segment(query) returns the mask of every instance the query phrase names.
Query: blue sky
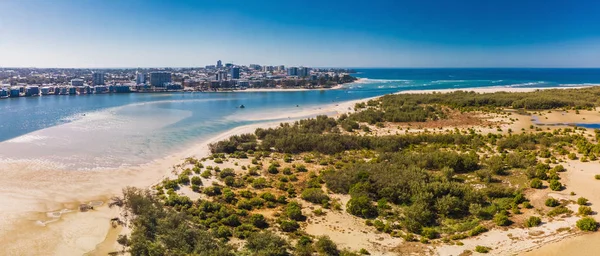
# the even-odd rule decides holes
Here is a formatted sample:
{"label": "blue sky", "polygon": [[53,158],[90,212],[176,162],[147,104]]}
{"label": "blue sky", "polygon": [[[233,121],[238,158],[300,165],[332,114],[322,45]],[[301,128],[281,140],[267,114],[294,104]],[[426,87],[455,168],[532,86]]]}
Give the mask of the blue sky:
{"label": "blue sky", "polygon": [[569,1],[565,0],[527,1],[458,0],[386,1],[377,0],[363,1],[270,0],[248,1],[237,0],[187,1],[147,0],[2,0],[0,4],[0,66],[75,67],[128,67],[203,66],[221,59],[225,62],[319,66],[324,67],[600,67],[600,1]]}

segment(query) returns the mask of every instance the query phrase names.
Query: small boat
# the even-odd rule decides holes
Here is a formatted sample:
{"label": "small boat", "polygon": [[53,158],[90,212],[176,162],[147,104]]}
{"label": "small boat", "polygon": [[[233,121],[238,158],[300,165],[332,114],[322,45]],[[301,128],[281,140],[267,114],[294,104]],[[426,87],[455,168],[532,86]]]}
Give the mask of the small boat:
{"label": "small boat", "polygon": [[246,107],[242,104],[243,105],[241,105],[238,107],[242,109]]}

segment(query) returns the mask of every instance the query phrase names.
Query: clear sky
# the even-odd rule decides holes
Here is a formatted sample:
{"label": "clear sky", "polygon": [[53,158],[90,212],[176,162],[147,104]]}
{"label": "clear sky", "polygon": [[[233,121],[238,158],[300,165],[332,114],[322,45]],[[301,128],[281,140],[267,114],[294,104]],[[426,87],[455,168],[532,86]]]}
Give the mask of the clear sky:
{"label": "clear sky", "polygon": [[365,0],[361,1],[313,0],[194,0],[0,0],[0,67],[179,67],[212,65],[219,59],[241,64],[300,65],[326,67],[600,67],[600,1],[538,0],[410,0]]}

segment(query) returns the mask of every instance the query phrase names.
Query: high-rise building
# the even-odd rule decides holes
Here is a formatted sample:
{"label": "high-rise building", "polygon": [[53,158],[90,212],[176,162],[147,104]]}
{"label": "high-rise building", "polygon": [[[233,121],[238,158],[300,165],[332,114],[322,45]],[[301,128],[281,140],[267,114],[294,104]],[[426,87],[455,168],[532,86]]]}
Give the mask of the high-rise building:
{"label": "high-rise building", "polygon": [[170,72],[162,71],[159,71],[155,72],[151,72],[150,75],[150,84],[151,86],[160,87],[164,87],[169,83],[171,83],[171,74]]}
{"label": "high-rise building", "polygon": [[278,71],[284,71],[285,70],[285,66],[284,65],[280,65],[279,67],[278,65]]}
{"label": "high-rise building", "polygon": [[240,77],[240,68],[238,67],[232,67],[230,71],[231,75],[231,79],[239,79]]}
{"label": "high-rise building", "polygon": [[288,67],[287,71],[287,75],[290,76],[298,76],[298,68],[296,67]]}
{"label": "high-rise building", "polygon": [[264,66],[263,68],[263,72],[272,72],[274,69],[274,67],[272,66]]}
{"label": "high-rise building", "polygon": [[299,68],[298,69],[298,74],[296,74],[300,77],[308,77],[310,74],[310,69],[306,67],[301,67]]}
{"label": "high-rise building", "polygon": [[251,64],[250,63],[249,68],[255,70],[260,70],[261,68],[261,66],[257,64]]}
{"label": "high-rise building", "polygon": [[233,67],[233,64],[231,63],[226,63],[225,66],[227,68],[229,68]]}
{"label": "high-rise building", "polygon": [[105,84],[104,79],[104,73],[98,72],[94,72],[92,75],[92,84],[95,85],[103,85]]}
{"label": "high-rise building", "polygon": [[216,75],[216,80],[221,81],[223,81],[227,80],[227,72],[223,71],[219,71]]}
{"label": "high-rise building", "polygon": [[221,60],[218,60],[216,66],[218,68],[222,68],[223,67],[222,62]]}
{"label": "high-rise building", "polygon": [[141,72],[138,72],[136,75],[136,84],[145,84],[146,80],[145,74]]}

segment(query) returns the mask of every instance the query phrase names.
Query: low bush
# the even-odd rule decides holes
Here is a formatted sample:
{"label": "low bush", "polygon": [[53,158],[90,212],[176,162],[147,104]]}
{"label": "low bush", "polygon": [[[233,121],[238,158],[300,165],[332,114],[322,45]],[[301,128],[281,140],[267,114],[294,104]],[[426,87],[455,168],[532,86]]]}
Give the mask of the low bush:
{"label": "low bush", "polygon": [[483,226],[479,225],[480,226],[477,226],[471,230],[469,232],[469,236],[476,236],[480,234],[488,231],[488,229]]}
{"label": "low bush", "polygon": [[502,213],[499,213],[494,216],[494,222],[499,226],[507,226],[511,224],[512,223],[509,219],[507,215]]}
{"label": "low bush", "polygon": [[536,216],[531,216],[524,222],[525,227],[535,227],[540,225],[541,223],[541,218],[540,218]]}
{"label": "low bush", "polygon": [[588,201],[589,200],[583,197],[579,197],[577,200],[577,204],[580,205],[587,205]]}
{"label": "low bush", "polygon": [[479,253],[488,253],[491,249],[490,247],[482,246],[476,246],[475,251]]}
{"label": "low bush", "polygon": [[585,231],[596,231],[598,228],[598,223],[593,218],[589,217],[584,217],[576,222],[576,225],[580,230]]}
{"label": "low bush", "polygon": [[549,185],[551,190],[555,191],[559,191],[563,189],[563,188],[562,184],[557,180],[554,179],[550,180]]}
{"label": "low bush", "polygon": [[542,181],[538,178],[535,178],[530,181],[530,186],[531,188],[540,189],[544,186],[543,185]]}
{"label": "low bush", "polygon": [[555,207],[561,204],[560,203],[557,199],[552,198],[548,198],[545,202],[545,205],[549,207]]}
{"label": "low bush", "polygon": [[592,211],[591,207],[587,206],[580,206],[578,210],[578,214],[582,216],[587,216],[591,214],[592,212]]}

